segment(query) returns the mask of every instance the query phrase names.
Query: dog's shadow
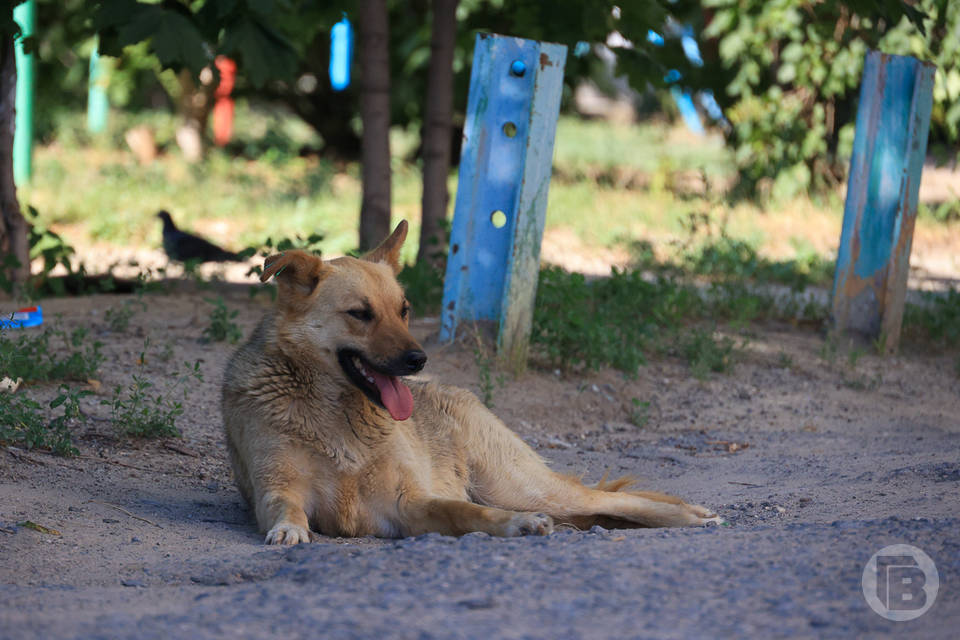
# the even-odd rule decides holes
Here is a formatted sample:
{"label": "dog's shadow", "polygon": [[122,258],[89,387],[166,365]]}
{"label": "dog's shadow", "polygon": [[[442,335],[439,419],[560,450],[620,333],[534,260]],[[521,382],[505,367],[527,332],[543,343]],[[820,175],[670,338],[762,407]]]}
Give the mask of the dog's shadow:
{"label": "dog's shadow", "polygon": [[137,498],[130,502],[133,511],[165,529],[179,530],[180,535],[193,536],[230,535],[234,542],[248,542],[260,539],[254,516],[235,488],[231,486],[204,491],[196,490],[173,496],[168,494],[140,492]]}

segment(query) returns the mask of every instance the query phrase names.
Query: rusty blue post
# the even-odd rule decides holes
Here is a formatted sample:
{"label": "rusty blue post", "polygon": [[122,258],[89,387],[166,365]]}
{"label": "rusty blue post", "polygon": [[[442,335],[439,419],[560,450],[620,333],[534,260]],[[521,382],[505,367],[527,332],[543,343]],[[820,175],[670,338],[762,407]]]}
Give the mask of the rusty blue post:
{"label": "rusty blue post", "polygon": [[882,340],[889,353],[897,349],[901,329],[913,232],[917,211],[918,192],[926,150],[931,112],[934,66],[909,57],[889,55],[870,50],[865,61],[851,165],[832,299],[833,327],[839,331],[851,331]]}
{"label": "rusty blue post", "polygon": [[539,268],[539,258],[566,55],[566,46],[489,34],[478,34],[475,46],[454,215],[445,281],[440,340],[453,341],[459,323],[481,320],[498,322],[498,350],[503,361],[517,372],[525,368]]}

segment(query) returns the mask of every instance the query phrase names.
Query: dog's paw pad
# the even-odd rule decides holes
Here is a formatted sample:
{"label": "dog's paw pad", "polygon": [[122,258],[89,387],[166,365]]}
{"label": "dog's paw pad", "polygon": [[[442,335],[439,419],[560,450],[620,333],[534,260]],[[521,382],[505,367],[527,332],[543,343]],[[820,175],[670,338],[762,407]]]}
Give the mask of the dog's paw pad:
{"label": "dog's paw pad", "polygon": [[520,515],[517,530],[517,535],[546,535],[553,532],[554,526],[552,518],[546,514],[542,513],[529,513]]}
{"label": "dog's paw pad", "polygon": [[311,539],[309,531],[303,527],[290,523],[281,523],[272,528],[267,534],[265,540],[265,544],[272,545],[292,545],[310,542]]}

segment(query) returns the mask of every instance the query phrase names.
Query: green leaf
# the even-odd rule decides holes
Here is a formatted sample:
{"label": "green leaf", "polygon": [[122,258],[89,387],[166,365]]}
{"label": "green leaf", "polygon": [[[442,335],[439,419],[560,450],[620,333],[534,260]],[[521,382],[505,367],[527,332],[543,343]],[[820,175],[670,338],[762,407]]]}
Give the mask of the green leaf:
{"label": "green leaf", "polygon": [[100,7],[94,18],[95,28],[104,33],[104,53],[117,55],[126,46],[149,40],[151,51],[156,55],[162,66],[173,68],[185,66],[196,74],[210,62],[210,56],[192,15],[185,9],[169,9],[162,5],[141,3],[130,0],[107,0]]}
{"label": "green leaf", "polygon": [[233,57],[241,63],[243,73],[255,87],[262,87],[270,79],[291,77],[296,67],[297,56],[288,42],[278,34],[266,26],[246,17],[225,28],[221,50],[223,54]]}

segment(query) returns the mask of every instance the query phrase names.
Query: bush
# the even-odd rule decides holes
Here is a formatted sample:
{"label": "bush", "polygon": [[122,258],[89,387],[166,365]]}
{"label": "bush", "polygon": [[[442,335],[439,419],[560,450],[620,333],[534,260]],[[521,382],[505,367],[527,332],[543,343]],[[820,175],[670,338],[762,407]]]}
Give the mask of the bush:
{"label": "bush", "polygon": [[73,446],[67,422],[80,417],[79,399],[89,394],[89,391],[75,391],[63,385],[58,396],[48,406],[53,409],[64,406],[63,414],[48,422],[41,415],[42,408],[39,403],[22,395],[0,393],[0,443],[22,445],[29,449],[44,449],[52,451],[55,455],[68,456],[77,455],[79,451]]}
{"label": "bush", "polygon": [[13,379],[21,378],[26,381],[70,380],[84,381],[94,376],[104,358],[100,351],[102,344],[98,341],[87,341],[87,328],[79,327],[70,332],[56,327],[46,327],[39,331],[32,329],[0,329],[0,372]]}
{"label": "bush", "polygon": [[647,281],[640,271],[613,271],[610,277],[589,282],[581,274],[565,272],[557,267],[541,270],[531,340],[551,365],[568,370],[582,365],[593,370],[607,364],[632,374],[646,361],[644,351],[652,346],[651,340],[662,328],[679,324],[683,316],[690,314],[700,301],[696,292],[664,278]]}

